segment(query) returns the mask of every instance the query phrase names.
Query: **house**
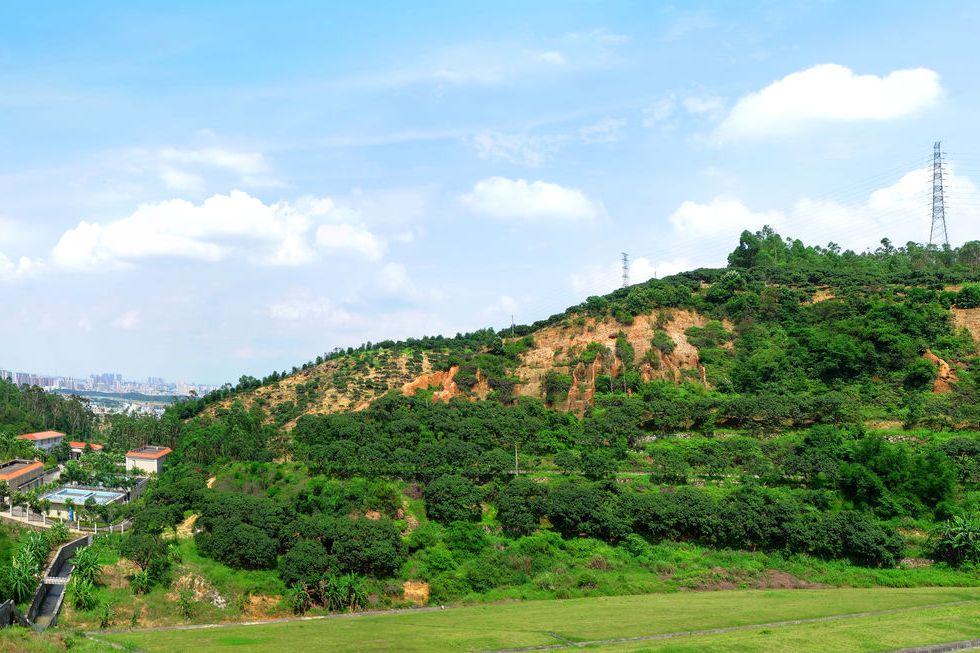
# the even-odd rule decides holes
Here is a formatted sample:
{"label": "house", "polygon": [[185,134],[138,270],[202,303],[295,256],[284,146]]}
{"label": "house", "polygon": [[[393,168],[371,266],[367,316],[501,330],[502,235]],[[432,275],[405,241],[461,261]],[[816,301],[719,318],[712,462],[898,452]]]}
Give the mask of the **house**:
{"label": "house", "polygon": [[126,470],[149,473],[160,473],[164,467],[167,456],[172,452],[171,448],[147,445],[126,453]]}
{"label": "house", "polygon": [[40,432],[25,434],[16,436],[16,439],[26,440],[30,441],[38,448],[46,452],[50,452],[53,448],[62,442],[66,436],[65,434],[57,431],[44,431]]}
{"label": "house", "polygon": [[74,460],[78,460],[87,446],[89,452],[96,452],[101,451],[104,447],[104,445],[92,442],[70,441],[68,443],[71,449],[70,459]]}
{"label": "house", "polygon": [[11,491],[23,491],[31,489],[42,484],[44,475],[44,464],[40,461],[20,459],[0,463],[0,480],[6,481]]}

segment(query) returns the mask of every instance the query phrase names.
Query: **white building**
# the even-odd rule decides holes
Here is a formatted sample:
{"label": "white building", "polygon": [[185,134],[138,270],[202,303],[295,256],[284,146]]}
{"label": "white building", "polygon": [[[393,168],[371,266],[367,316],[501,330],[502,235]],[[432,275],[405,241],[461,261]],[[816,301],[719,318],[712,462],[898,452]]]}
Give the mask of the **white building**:
{"label": "white building", "polygon": [[172,452],[171,448],[147,445],[126,453],[126,470],[139,472],[159,474],[163,470],[167,456]]}
{"label": "white building", "polygon": [[46,452],[48,452],[63,441],[65,434],[57,431],[44,431],[16,436],[16,439],[27,440],[31,441],[36,447]]}

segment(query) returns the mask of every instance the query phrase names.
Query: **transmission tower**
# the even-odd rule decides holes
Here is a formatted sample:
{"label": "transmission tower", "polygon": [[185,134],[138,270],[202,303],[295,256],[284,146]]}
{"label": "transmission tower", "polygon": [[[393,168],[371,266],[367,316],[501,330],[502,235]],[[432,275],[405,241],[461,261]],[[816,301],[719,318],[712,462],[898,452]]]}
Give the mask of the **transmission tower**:
{"label": "transmission tower", "polygon": [[630,285],[629,280],[629,259],[628,254],[624,252],[622,255],[622,287],[626,288]]}
{"label": "transmission tower", "polygon": [[941,235],[945,245],[949,245],[945,216],[944,201],[943,170],[943,164],[941,146],[941,142],[937,140],[934,144],[933,169],[932,202],[932,214],[929,243],[930,245]]}

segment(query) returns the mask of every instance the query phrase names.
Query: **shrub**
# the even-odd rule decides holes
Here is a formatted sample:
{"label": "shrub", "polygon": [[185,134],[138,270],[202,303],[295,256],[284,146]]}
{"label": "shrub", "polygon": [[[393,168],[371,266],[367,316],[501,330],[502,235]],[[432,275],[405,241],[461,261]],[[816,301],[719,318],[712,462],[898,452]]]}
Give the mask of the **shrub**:
{"label": "shrub", "polygon": [[404,547],[399,533],[392,522],[386,519],[376,520],[341,518],[334,521],[329,534],[331,541],[330,551],[338,566],[339,570],[382,578],[391,576],[404,560]]}
{"label": "shrub", "polygon": [[324,546],[318,541],[304,539],[300,541],[278,560],[279,577],[289,586],[308,585],[314,585],[330,567],[330,559]]}
{"label": "shrub", "polygon": [[454,521],[466,521],[479,519],[481,512],[480,497],[480,491],[472,482],[462,476],[454,475],[444,475],[433,480],[426,486],[424,495],[427,514],[429,518],[444,524],[448,524]]}
{"label": "shrub", "polygon": [[86,611],[90,610],[96,606],[97,602],[94,585],[90,581],[73,578],[69,583],[66,591],[74,608],[82,611]]}
{"label": "shrub", "polygon": [[149,591],[151,583],[148,572],[144,570],[141,570],[134,573],[130,580],[130,588],[133,593],[137,595],[145,594]]}
{"label": "shrub", "polygon": [[959,565],[965,563],[980,563],[980,517],[955,516],[939,525],[932,534],[932,547],[933,555],[938,559],[954,565]]}
{"label": "shrub", "polygon": [[537,483],[527,478],[518,477],[514,479],[503,488],[497,498],[497,517],[504,531],[513,535],[527,535],[537,529],[541,515],[543,511],[544,491]]}

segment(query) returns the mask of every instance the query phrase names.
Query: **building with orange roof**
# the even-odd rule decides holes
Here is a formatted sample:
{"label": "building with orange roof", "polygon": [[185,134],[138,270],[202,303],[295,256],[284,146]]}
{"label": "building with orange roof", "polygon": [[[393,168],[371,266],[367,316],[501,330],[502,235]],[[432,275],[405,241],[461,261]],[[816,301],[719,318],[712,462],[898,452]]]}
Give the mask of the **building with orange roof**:
{"label": "building with orange roof", "polygon": [[87,446],[89,452],[96,452],[101,451],[105,446],[101,444],[92,442],[74,441],[68,441],[71,451],[70,459],[76,460],[80,458]]}
{"label": "building with orange roof", "polygon": [[126,453],[126,471],[136,471],[159,474],[162,470],[165,464],[167,456],[173,451],[168,447],[164,447],[147,445]]}
{"label": "building with orange roof", "polygon": [[63,441],[66,436],[61,432],[48,430],[16,436],[16,439],[26,440],[30,441],[38,448],[46,452],[48,452]]}
{"label": "building with orange roof", "polygon": [[23,459],[15,459],[0,464],[0,480],[7,482],[11,491],[24,491],[43,484],[44,468],[43,462]]}

